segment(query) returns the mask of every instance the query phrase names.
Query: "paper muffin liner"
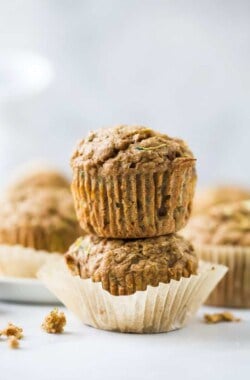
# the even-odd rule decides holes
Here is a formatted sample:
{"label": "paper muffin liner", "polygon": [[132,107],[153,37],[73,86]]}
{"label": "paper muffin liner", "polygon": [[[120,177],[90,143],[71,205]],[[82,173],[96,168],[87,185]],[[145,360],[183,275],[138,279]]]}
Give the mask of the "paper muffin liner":
{"label": "paper muffin liner", "polygon": [[249,308],[250,306],[250,247],[236,246],[224,246],[202,245],[195,245],[196,252],[200,259],[213,263],[225,265],[229,268],[228,272],[224,278],[210,295],[206,302],[207,305],[232,307]]}
{"label": "paper muffin liner", "polygon": [[172,164],[170,169],[166,171],[117,175],[109,176],[91,175],[78,169],[74,176],[72,188],[78,219],[84,231],[96,234],[101,237],[120,238],[139,238],[164,235],[175,232],[184,227],[190,215],[196,177],[195,172],[193,159],[184,159],[176,163]]}
{"label": "paper muffin liner", "polygon": [[0,275],[6,276],[17,277],[21,277],[32,278],[36,277],[38,271],[44,264],[51,263],[62,261],[63,254],[57,253],[51,253],[44,251],[40,251],[30,248],[23,247],[19,245],[9,246],[11,245],[0,245]]}
{"label": "paper muffin liner", "polygon": [[80,277],[71,275],[63,261],[59,266],[51,265],[45,265],[38,273],[38,277],[59,300],[80,319],[83,323],[100,329],[124,332],[145,333],[154,333],[165,332],[181,328],[186,325],[189,320],[195,313],[227,271],[227,267],[220,265],[212,265],[208,263],[201,263],[199,269],[199,273],[188,278],[181,277],[181,281],[171,280],[169,284],[160,283],[157,287],[148,286],[146,291],[139,291],[132,295],[126,296],[114,296],[102,289],[101,283],[95,283],[88,279],[81,279]]}

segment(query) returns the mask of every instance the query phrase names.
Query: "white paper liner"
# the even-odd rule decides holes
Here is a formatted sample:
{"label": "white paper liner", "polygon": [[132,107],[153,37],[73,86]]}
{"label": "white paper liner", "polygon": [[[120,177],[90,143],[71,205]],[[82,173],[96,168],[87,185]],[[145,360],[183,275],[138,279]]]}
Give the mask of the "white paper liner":
{"label": "white paper liner", "polygon": [[95,283],[90,279],[82,279],[77,276],[72,276],[63,261],[59,266],[51,265],[45,265],[38,273],[38,277],[59,299],[70,310],[84,323],[100,329],[124,332],[145,333],[155,333],[171,331],[183,327],[195,313],[227,271],[227,267],[220,265],[214,265],[207,263],[201,263],[198,275],[193,275],[189,278],[183,278],[179,281],[172,280],[169,284],[161,284],[156,287],[148,286],[147,291],[139,291],[132,295],[126,296],[114,296],[102,289],[101,283]]}
{"label": "white paper liner", "polygon": [[207,305],[218,306],[231,307],[250,308],[250,247],[224,245],[226,246],[214,245],[201,245],[195,244],[195,249],[200,259],[206,261],[227,266],[229,270],[227,274],[208,298],[206,302]]}
{"label": "white paper liner", "polygon": [[6,276],[19,277],[34,278],[41,267],[47,263],[54,262],[54,260],[58,261],[58,260],[62,261],[63,254],[57,253],[50,253],[46,251],[37,250],[30,248],[23,247],[19,245],[0,245],[0,275]]}

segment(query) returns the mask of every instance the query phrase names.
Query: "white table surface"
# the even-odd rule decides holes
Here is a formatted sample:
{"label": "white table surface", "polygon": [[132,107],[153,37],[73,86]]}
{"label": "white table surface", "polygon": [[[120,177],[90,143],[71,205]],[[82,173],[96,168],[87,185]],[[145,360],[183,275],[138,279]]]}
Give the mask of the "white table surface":
{"label": "white table surface", "polygon": [[9,321],[23,327],[25,337],[21,342],[21,348],[17,350],[11,350],[5,342],[0,341],[0,380],[33,379],[68,380],[111,379],[119,380],[126,379],[147,380],[151,379],[220,380],[250,379],[250,311],[242,310],[234,310],[235,315],[241,317],[242,321],[238,323],[223,323],[215,325],[207,325],[202,322],[204,312],[218,311],[212,308],[202,308],[193,322],[187,327],[181,330],[165,334],[147,335],[124,334],[101,331],[81,324],[70,312],[66,311],[68,321],[64,335],[53,335],[47,334],[41,330],[40,325],[45,315],[51,310],[51,306],[36,306],[5,303],[0,303],[0,327],[4,327]]}

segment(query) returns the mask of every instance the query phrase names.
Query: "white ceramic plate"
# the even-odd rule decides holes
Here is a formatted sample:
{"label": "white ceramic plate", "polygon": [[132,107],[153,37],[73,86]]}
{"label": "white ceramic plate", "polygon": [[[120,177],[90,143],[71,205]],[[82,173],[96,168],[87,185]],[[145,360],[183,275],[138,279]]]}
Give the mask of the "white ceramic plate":
{"label": "white ceramic plate", "polygon": [[56,297],[37,279],[21,278],[8,277],[0,276],[0,300],[6,301],[26,303],[58,304],[60,303]]}

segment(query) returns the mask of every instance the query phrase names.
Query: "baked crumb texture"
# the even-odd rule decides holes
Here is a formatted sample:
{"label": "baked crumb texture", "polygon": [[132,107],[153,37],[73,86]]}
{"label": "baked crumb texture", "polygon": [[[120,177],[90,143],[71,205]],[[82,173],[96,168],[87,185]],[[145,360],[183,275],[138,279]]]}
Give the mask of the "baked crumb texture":
{"label": "baked crumb texture", "polygon": [[48,333],[56,334],[61,333],[62,333],[66,324],[66,318],[64,313],[59,311],[57,308],[55,308],[46,316],[42,325],[42,329]]}
{"label": "baked crumb texture", "polygon": [[84,231],[103,237],[114,238],[138,238],[158,236],[176,232],[185,226],[190,215],[196,180],[195,159],[184,141],[158,133],[146,127],[121,125],[114,128],[93,132],[78,144],[71,160],[73,172],[72,190],[78,219]]}
{"label": "baked crumb texture", "polygon": [[69,189],[57,188],[36,189],[30,188],[19,192],[6,194],[0,198],[0,244],[14,245],[19,244],[24,247],[28,247],[40,250],[45,250],[49,252],[57,252],[64,253],[73,242],[80,235],[80,228],[76,218],[72,196]]}
{"label": "baked crumb texture", "polygon": [[18,338],[14,337],[16,336],[10,335],[12,336],[9,336],[8,340],[8,344],[11,349],[15,349],[19,348],[19,342]]}
{"label": "baked crumb texture", "polygon": [[3,335],[7,337],[11,337],[11,336],[16,338],[17,339],[21,339],[23,336],[23,329],[11,323],[9,323],[7,327],[3,330],[1,331],[1,335]]}
{"label": "baked crumb texture", "polygon": [[148,285],[154,286],[158,286],[160,282],[164,283],[168,283],[173,279],[178,281],[182,277],[189,277],[197,272],[198,260],[192,245],[182,237],[175,234],[145,239],[129,240],[103,239],[93,235],[78,239],[71,247],[65,257],[67,264],[73,275],[78,275],[84,279],[91,278],[93,282],[101,282],[104,289],[108,291],[113,295],[127,295],[146,289]]}
{"label": "baked crumb texture", "polygon": [[23,190],[32,189],[34,190],[44,188],[65,188],[70,189],[70,184],[67,178],[62,174],[52,169],[41,168],[33,168],[32,170],[28,170],[21,175],[21,172],[18,177],[8,186],[7,191],[17,195],[19,191]]}
{"label": "baked crumb texture", "polygon": [[205,314],[204,317],[204,321],[209,324],[214,324],[222,322],[239,322],[240,320],[240,318],[235,317],[231,312],[225,311],[224,312],[211,314]]}
{"label": "baked crumb texture", "polygon": [[208,209],[214,206],[225,203],[231,203],[250,199],[250,189],[240,187],[235,185],[233,186],[221,186],[213,187],[202,189],[198,189],[195,194],[193,205],[193,215],[197,214],[206,213]]}
{"label": "baked crumb texture", "polygon": [[192,218],[185,229],[183,231],[183,235],[194,243],[197,244],[220,245],[228,245],[250,247],[250,201],[242,201],[229,204],[224,204],[212,207],[206,214],[199,215]]}
{"label": "baked crumb texture", "polygon": [[0,331],[0,336],[5,336],[7,339],[8,346],[12,349],[16,349],[19,348],[19,340],[22,339],[23,335],[23,329],[11,323],[9,323],[6,328]]}

